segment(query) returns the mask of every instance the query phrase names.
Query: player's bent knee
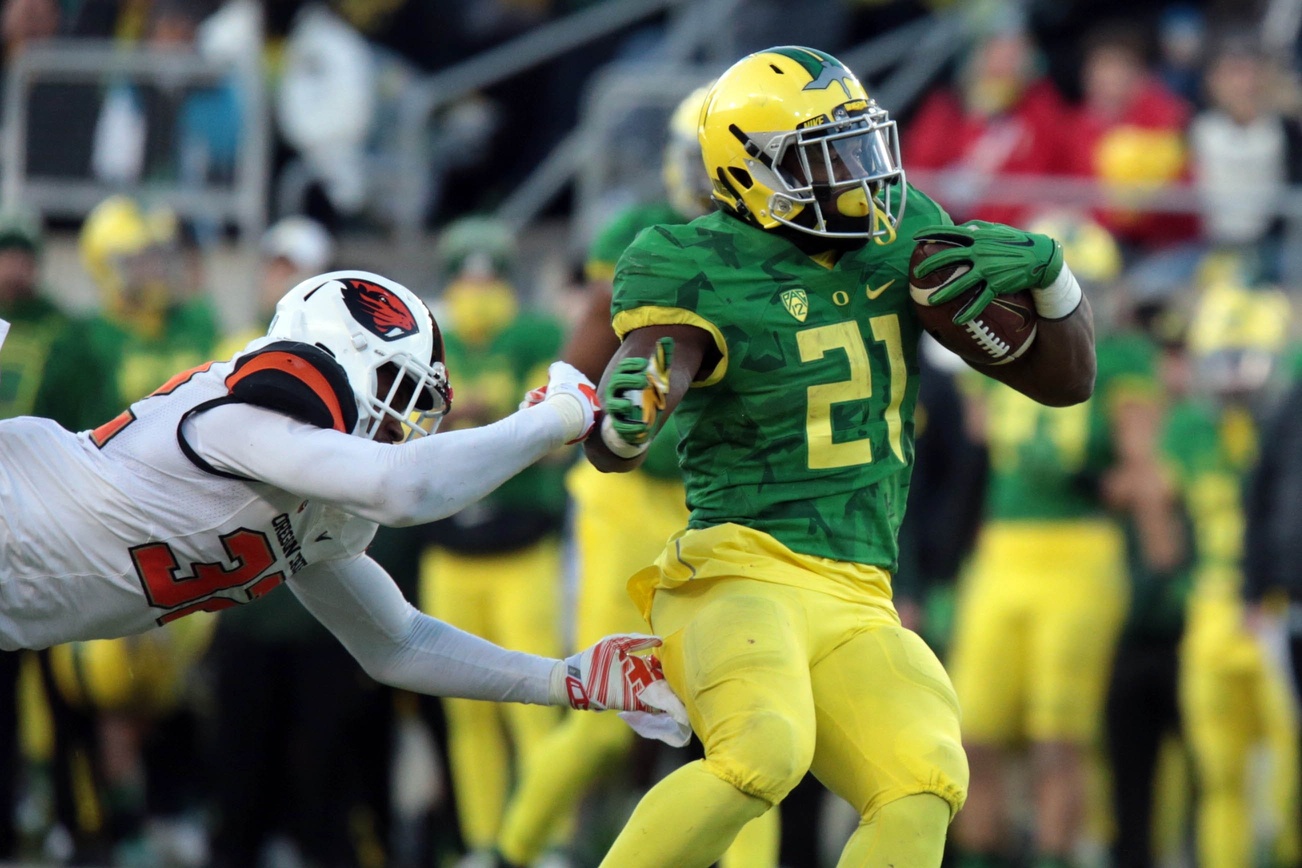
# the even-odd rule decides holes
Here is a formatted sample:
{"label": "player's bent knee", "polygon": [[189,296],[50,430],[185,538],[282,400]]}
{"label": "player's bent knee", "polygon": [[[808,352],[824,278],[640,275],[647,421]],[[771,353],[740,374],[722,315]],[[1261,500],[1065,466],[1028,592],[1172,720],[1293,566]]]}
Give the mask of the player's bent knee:
{"label": "player's bent knee", "polygon": [[773,804],[780,802],[802,779],[811,766],[814,750],[814,734],[811,728],[802,727],[787,714],[765,710],[747,716],[744,731],[707,750],[706,765],[718,776],[743,792]]}

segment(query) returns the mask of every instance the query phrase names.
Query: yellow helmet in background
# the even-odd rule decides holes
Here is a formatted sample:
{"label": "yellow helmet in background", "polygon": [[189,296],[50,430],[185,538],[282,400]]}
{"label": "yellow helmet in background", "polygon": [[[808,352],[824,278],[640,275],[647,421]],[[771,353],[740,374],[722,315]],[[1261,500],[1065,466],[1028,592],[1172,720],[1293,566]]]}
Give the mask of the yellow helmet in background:
{"label": "yellow helmet in background", "polygon": [[1250,287],[1231,281],[1217,281],[1208,284],[1198,301],[1189,326],[1188,348],[1195,361],[1202,382],[1214,393],[1222,395],[1241,395],[1253,393],[1267,383],[1288,340],[1292,304],[1287,295],[1274,287]]}
{"label": "yellow helmet in background", "polygon": [[134,199],[116,194],[97,205],[86,217],[79,238],[79,247],[82,263],[100,291],[107,309],[115,315],[131,318],[138,312],[153,312],[166,307],[170,303],[177,276],[170,273],[176,263],[171,260],[179,237],[179,222],[176,213],[167,208],[143,209]]}
{"label": "yellow helmet in background", "polygon": [[670,118],[662,166],[662,177],[669,204],[684,217],[694,218],[711,211],[711,186],[709,178],[703,173],[699,132],[701,111],[710,88],[703,86],[692,91],[677,105]]}
{"label": "yellow helmet in background", "polygon": [[870,238],[892,241],[905,205],[905,188],[896,124],[869,96],[855,75],[835,58],[814,49],[786,45],[750,54],[725,71],[708,91],[699,126],[702,157],[713,187],[712,196],[723,208],[761,228],[772,229],[782,226],[827,238]]}

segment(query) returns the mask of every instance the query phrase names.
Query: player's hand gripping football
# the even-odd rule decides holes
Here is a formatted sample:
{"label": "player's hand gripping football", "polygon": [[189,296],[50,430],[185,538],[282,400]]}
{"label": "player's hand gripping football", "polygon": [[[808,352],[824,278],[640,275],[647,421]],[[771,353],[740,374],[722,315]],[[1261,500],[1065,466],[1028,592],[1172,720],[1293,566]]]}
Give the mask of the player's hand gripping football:
{"label": "player's hand gripping football", "polygon": [[617,365],[608,382],[604,397],[604,413],[601,432],[603,441],[614,454],[622,458],[634,458],[646,450],[659,426],[666,407],[670,386],[670,375],[673,352],[673,338],[661,337],[651,358],[635,357],[624,358]]}
{"label": "player's hand gripping football", "polygon": [[686,745],[691,732],[685,708],[666,683],[658,658],[634,653],[659,646],[662,641],[658,637],[640,634],[622,634],[605,637],[589,648],[558,663],[552,674],[551,695],[553,704],[564,705],[583,710],[621,710],[620,716],[643,737],[659,739],[673,746]]}
{"label": "player's hand gripping football", "polygon": [[980,288],[975,297],[954,315],[954,322],[961,325],[975,319],[995,297],[1028,289],[1043,289],[1053,283],[1063,268],[1063,252],[1060,243],[1046,235],[1028,232],[1005,225],[973,220],[958,226],[933,225],[920,228],[915,235],[915,241],[931,241],[954,245],[953,249],[940,251],[926,258],[914,269],[916,277],[923,278],[939,269],[957,265],[967,265],[967,270],[931,294],[931,304],[938,305],[948,302],[974,287]]}
{"label": "player's hand gripping football", "polygon": [[596,414],[601,408],[597,398],[596,388],[588,378],[571,365],[560,361],[550,364],[548,384],[528,391],[518,407],[523,410],[548,401],[559,401],[557,408],[564,417],[569,431],[575,436],[567,441],[567,445],[580,442],[586,438],[593,428]]}

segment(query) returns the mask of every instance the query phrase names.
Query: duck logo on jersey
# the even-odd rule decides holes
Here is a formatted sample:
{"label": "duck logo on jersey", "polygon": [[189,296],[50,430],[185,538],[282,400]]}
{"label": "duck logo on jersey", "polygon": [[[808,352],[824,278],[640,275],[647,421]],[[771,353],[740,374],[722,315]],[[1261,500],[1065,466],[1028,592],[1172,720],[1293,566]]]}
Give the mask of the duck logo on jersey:
{"label": "duck logo on jersey", "polygon": [[348,279],[343,282],[343,298],[350,314],[369,331],[386,341],[391,341],[414,335],[418,332],[417,318],[403,301],[379,285],[360,279]]}

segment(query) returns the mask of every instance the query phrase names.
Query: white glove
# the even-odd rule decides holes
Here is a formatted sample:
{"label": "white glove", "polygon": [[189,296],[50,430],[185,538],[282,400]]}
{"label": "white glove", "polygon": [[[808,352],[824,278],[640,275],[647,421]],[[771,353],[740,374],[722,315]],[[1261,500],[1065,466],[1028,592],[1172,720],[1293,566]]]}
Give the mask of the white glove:
{"label": "white glove", "polygon": [[580,442],[586,438],[593,428],[595,416],[600,409],[595,386],[585,375],[567,363],[558,361],[549,366],[549,380],[548,385],[530,390],[519,405],[519,409],[524,410],[542,403],[550,403],[562,416],[568,431],[575,432],[574,436],[566,441],[568,445]]}
{"label": "white glove", "polygon": [[639,634],[622,634],[605,637],[589,648],[556,664],[551,677],[551,699],[553,704],[584,710],[622,710],[621,717],[641,735],[660,740],[677,747],[685,745],[690,738],[690,729],[685,708],[665,682],[659,661],[652,655],[638,655],[633,652],[660,646],[659,637]]}

